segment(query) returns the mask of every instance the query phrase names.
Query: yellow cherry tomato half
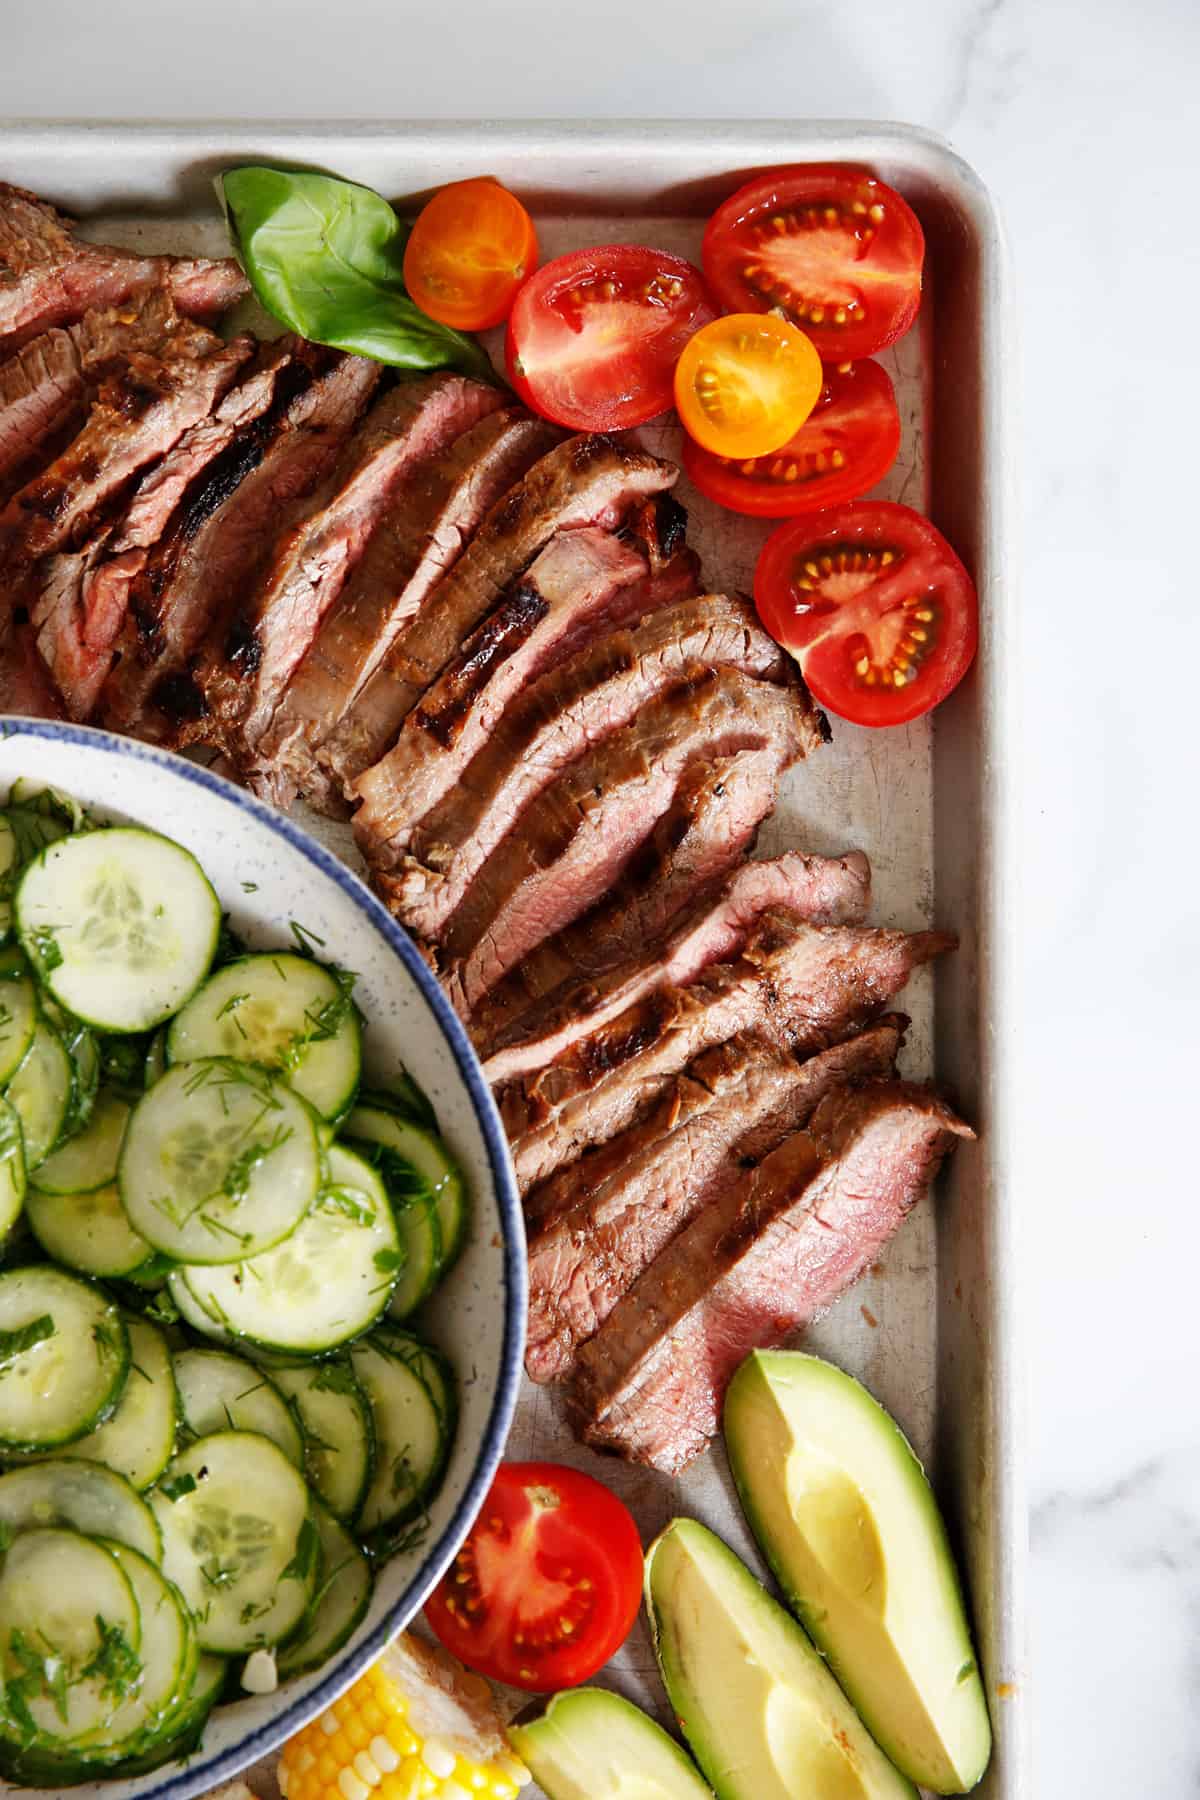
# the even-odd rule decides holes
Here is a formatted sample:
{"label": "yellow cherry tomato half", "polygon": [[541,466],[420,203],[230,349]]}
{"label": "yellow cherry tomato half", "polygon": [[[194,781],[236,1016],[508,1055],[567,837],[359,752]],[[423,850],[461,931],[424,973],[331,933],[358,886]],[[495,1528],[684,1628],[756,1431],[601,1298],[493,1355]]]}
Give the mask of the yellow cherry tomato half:
{"label": "yellow cherry tomato half", "polygon": [[789,442],[808,417],[822,393],[823,377],[819,356],[809,338],[790,322],[770,314],[740,313],[720,317],[690,338],[680,356],[675,373],[675,400],[681,422],[691,438],[717,456],[747,459],[770,454]]}
{"label": "yellow cherry tomato half", "polygon": [[479,331],[505,321],[519,288],[538,263],[538,246],[533,220],[517,198],[497,182],[485,176],[448,185],[430,200],[417,218],[404,253],[404,278],[410,297],[429,317],[458,330]]}

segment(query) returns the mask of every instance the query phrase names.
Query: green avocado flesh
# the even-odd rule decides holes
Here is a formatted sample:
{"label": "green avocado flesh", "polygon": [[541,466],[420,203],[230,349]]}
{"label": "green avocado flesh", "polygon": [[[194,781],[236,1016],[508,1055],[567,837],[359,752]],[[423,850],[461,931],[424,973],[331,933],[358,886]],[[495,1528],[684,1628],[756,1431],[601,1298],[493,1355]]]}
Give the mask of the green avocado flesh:
{"label": "green avocado flesh", "polygon": [[550,1800],[713,1800],[710,1792],[686,1754],[654,1721],[623,1697],[601,1689],[579,1688],[555,1695],[537,1720],[508,1728],[509,1741]]}
{"label": "green avocado flesh", "polygon": [[915,1781],[939,1794],[964,1793],[977,1784],[990,1758],[991,1736],[988,1712],[946,1530],[921,1465],[895,1422],[859,1383],[826,1361],[800,1352],[755,1352],[745,1361],[727,1392],[724,1429],[731,1467],[749,1523],[785,1595],[871,1731],[896,1766]]}
{"label": "green avocado flesh", "polygon": [[916,1800],[915,1790],[876,1746],[803,1631],[720,1539],[696,1521],[676,1519],[646,1552],[646,1595],[660,1668],[670,1701],[696,1758],[720,1800],[893,1800]]}

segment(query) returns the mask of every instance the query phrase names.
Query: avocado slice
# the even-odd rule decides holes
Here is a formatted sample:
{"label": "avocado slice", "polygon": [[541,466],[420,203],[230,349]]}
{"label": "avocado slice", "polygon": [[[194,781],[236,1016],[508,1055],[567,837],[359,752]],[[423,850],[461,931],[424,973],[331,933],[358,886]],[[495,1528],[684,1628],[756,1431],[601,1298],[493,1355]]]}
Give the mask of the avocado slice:
{"label": "avocado slice", "polygon": [[923,1469],[895,1421],[858,1382],[835,1366],[806,1353],[757,1351],[743,1363],[727,1392],[724,1429],[730,1464],[748,1521],[788,1601],[824,1655],[875,1738],[899,1770],[938,1794],[962,1793],[975,1786],[987,1766],[992,1742],[988,1711],[947,1532]]}
{"label": "avocado slice", "polygon": [[556,1694],[538,1718],[508,1727],[508,1740],[550,1800],[712,1800],[711,1792],[682,1748],[649,1717],[629,1701],[609,1691],[584,1687]]}
{"label": "avocado slice", "polygon": [[646,1556],[646,1597],[660,1668],[671,1704],[701,1767],[720,1800],[796,1800],[799,1795],[828,1800],[916,1800],[916,1791],[877,1748],[804,1632],[718,1537],[696,1521],[676,1518],[651,1546]]}

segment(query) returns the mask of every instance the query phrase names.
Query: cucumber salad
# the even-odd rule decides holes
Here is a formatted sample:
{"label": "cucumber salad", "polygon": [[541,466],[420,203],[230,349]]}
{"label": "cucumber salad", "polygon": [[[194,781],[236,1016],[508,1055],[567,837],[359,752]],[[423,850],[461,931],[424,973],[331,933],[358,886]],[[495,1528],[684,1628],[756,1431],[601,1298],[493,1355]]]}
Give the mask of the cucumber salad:
{"label": "cucumber salad", "polygon": [[233,938],[207,875],[183,847],[146,829],[101,825],[65,795],[18,781],[0,819],[0,1775],[25,1785],[54,1786],[146,1771],[192,1750],[214,1705],[313,1669],[342,1646],[365,1615],[378,1562],[419,1542],[454,1436],[457,1388],[449,1362],[413,1328],[414,1316],[459,1251],[466,1219],[464,1182],[422,1091],[404,1074],[385,1092],[361,1087],[363,1025],[348,972],[321,962],[313,935],[294,924],[289,948],[252,953]]}

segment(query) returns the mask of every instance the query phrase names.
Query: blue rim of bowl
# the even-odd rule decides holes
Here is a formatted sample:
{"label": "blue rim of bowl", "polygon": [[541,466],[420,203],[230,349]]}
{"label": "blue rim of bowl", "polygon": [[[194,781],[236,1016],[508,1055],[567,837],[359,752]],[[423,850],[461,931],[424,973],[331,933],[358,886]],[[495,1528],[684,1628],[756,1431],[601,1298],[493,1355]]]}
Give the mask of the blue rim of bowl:
{"label": "blue rim of bowl", "polygon": [[158,1770],[139,1777],[115,1777],[95,1784],[102,1792],[123,1781],[140,1800],[184,1800],[231,1779],[271,1752],[334,1701],[412,1619],[456,1553],[478,1513],[502,1455],[512,1420],[521,1376],[527,1301],[523,1218],[501,1121],[477,1058],[462,1025],[412,941],[360,879],[349,867],[291,820],[207,768],[168,751],[90,727],[9,715],[0,717],[0,738],[28,737],[62,741],[151,764],[207,790],[245,812],[301,853],[345,893],[405,965],[448,1043],[482,1134],[503,1228],[506,1297],[503,1348],[497,1388],[474,1473],[449,1522],[411,1582],[374,1631],[321,1682],[234,1746],[206,1760],[200,1752],[163,1780]]}

